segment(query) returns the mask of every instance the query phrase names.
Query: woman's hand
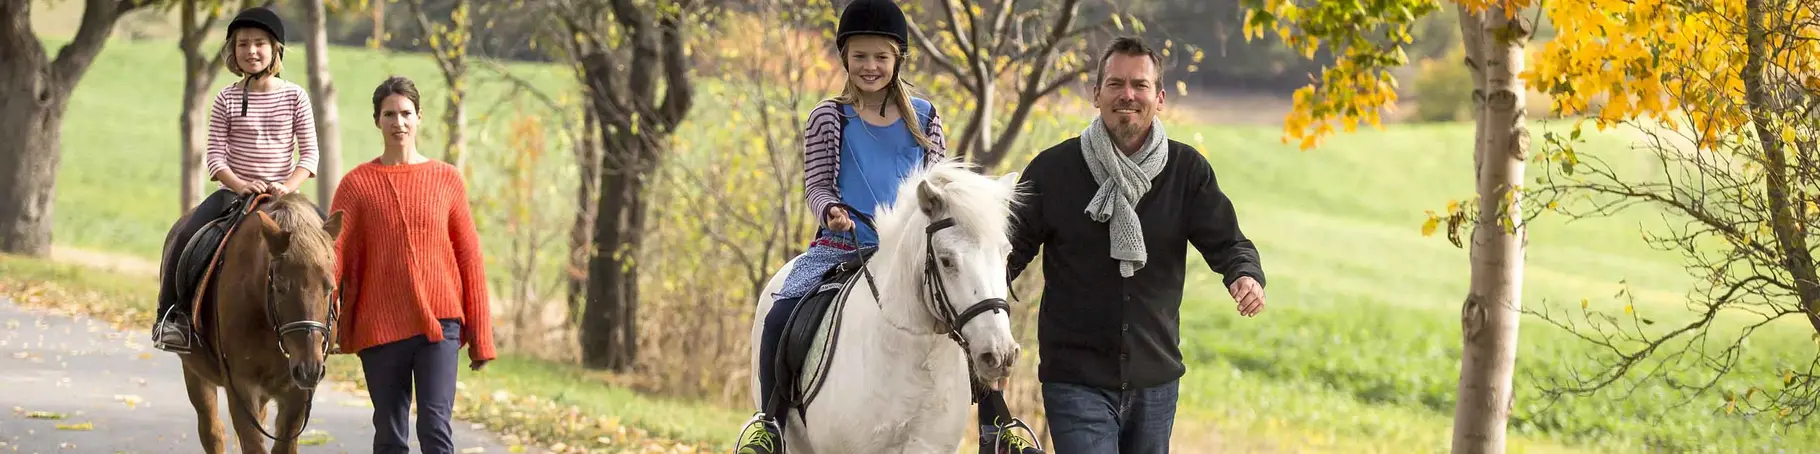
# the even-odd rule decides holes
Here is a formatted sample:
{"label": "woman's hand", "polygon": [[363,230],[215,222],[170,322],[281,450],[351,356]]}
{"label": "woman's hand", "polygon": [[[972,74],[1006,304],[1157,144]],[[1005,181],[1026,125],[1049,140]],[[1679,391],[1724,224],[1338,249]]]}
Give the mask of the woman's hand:
{"label": "woman's hand", "polygon": [[485,367],[491,360],[470,360],[470,369],[473,371],[479,371],[485,368]]}
{"label": "woman's hand", "polygon": [[830,229],[839,232],[844,232],[851,231],[854,225],[846,210],[840,207],[831,207],[829,211],[829,220],[828,225]]}

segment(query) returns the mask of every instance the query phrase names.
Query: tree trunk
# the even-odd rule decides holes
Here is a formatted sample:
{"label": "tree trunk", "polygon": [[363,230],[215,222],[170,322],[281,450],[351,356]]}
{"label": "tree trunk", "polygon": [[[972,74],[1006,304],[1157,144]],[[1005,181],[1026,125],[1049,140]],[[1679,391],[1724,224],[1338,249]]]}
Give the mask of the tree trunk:
{"label": "tree trunk", "polygon": [[644,194],[645,181],[655,164],[657,142],[653,134],[639,135],[622,129],[607,133],[611,138],[602,142],[610,144],[605,150],[609,155],[601,173],[601,192],[595,225],[594,242],[600,249],[590,262],[587,305],[581,328],[581,342],[584,366],[591,368],[624,371],[633,365],[637,356],[637,331],[636,327],[638,266],[636,259],[641,245],[645,219]]}
{"label": "tree trunk", "polygon": [[72,91],[102,48],[121,14],[129,10],[115,0],[87,0],[76,36],[60,50],[55,60],[50,60],[31,27],[30,10],[32,1],[0,1],[0,60],[6,63],[0,65],[0,252],[43,257],[50,251],[57,168],[59,164],[61,123]]}
{"label": "tree trunk", "polygon": [[206,31],[212,28],[219,15],[210,11],[204,19],[196,0],[184,0],[181,9],[180,49],[183,53],[185,82],[180,115],[180,200],[179,213],[185,212],[200,203],[203,186],[206,182],[203,158],[206,152],[207,132],[206,112],[211,99],[209,88],[219,73],[222,54],[218,48],[213,52],[214,58],[204,58],[203,44]]}
{"label": "tree trunk", "polygon": [[466,149],[465,126],[466,122],[465,101],[465,87],[463,81],[464,67],[454,73],[445,72],[445,81],[449,87],[448,94],[448,104],[445,108],[444,117],[445,126],[448,131],[448,135],[445,154],[448,162],[459,169],[465,169],[465,162],[468,156]]}
{"label": "tree trunk", "polygon": [[9,80],[0,84],[0,99],[0,128],[0,160],[0,192],[7,194],[0,202],[0,252],[42,257],[48,254],[50,247],[54,190],[60,147],[58,130],[67,104],[66,94],[48,93],[51,97],[41,104],[36,95]]}
{"label": "tree trunk", "polygon": [[1746,0],[1746,63],[1741,73],[1752,128],[1763,151],[1766,164],[1765,192],[1769,207],[1770,223],[1779,251],[1785,255],[1788,270],[1793,276],[1797,295],[1811,325],[1820,331],[1820,282],[1800,219],[1795,210],[1800,202],[1791,197],[1790,167],[1785,144],[1772,122],[1777,110],[1771,103],[1770,88],[1766,86],[1765,69],[1771,52],[1765,19],[1766,9],[1762,0]]}
{"label": "tree trunk", "polygon": [[372,33],[370,39],[369,47],[376,49],[381,49],[385,47],[385,4],[388,2],[382,1],[373,1],[371,7]]}
{"label": "tree trunk", "polygon": [[594,244],[592,238],[598,205],[599,187],[602,181],[601,172],[601,155],[597,132],[597,117],[590,108],[584,108],[583,129],[575,146],[575,156],[579,170],[579,181],[577,185],[577,208],[570,238],[571,245],[568,298],[570,321],[579,320],[582,315],[588,289],[587,284]]}
{"label": "tree trunk", "polygon": [[318,139],[319,165],[316,173],[319,195],[318,203],[324,205],[331,202],[342,172],[336,96],[328,65],[328,46],[326,28],[326,16],[323,0],[310,0],[306,4],[308,25],[307,29],[307,68],[311,101]]}
{"label": "tree trunk", "polygon": [[1462,31],[1471,36],[1465,38],[1478,92],[1486,93],[1477,120],[1479,127],[1475,146],[1478,204],[1471,251],[1471,284],[1462,312],[1463,351],[1455,414],[1452,453],[1501,453],[1505,451],[1506,429],[1514,398],[1512,383],[1517,350],[1526,231],[1519,205],[1529,142],[1525,121],[1524,85],[1518,75],[1523,70],[1523,45],[1531,32],[1520,16],[1507,18],[1503,10],[1492,8],[1480,16],[1463,10]]}

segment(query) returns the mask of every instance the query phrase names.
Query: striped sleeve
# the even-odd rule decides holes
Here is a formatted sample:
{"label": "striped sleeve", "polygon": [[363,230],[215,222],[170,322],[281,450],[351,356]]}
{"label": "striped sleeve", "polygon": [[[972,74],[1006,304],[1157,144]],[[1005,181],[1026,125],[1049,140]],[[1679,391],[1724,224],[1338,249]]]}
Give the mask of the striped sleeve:
{"label": "striped sleeve", "polygon": [[841,110],[838,104],[830,100],[820,104],[810,112],[804,132],[804,171],[805,195],[809,208],[825,226],[827,210],[840,200],[836,185],[839,166],[841,141],[840,136],[843,125]]}
{"label": "striped sleeve", "polygon": [[927,139],[934,145],[934,149],[929,150],[925,150],[926,162],[933,163],[946,157],[947,148],[945,140],[944,129],[941,117],[935,107],[932,104],[929,110],[929,118],[924,133]]}
{"label": "striped sleeve", "polygon": [[232,88],[232,84],[217,93],[210,108],[209,113],[205,159],[205,164],[211,180],[220,180],[220,173],[229,169],[227,158],[227,136],[228,129],[227,100],[228,90]]}
{"label": "striped sleeve", "polygon": [[318,139],[311,101],[307,91],[298,85],[294,90],[296,100],[294,113],[294,135],[298,152],[296,168],[310,172],[312,176],[320,173],[318,168],[319,158],[319,148]]}

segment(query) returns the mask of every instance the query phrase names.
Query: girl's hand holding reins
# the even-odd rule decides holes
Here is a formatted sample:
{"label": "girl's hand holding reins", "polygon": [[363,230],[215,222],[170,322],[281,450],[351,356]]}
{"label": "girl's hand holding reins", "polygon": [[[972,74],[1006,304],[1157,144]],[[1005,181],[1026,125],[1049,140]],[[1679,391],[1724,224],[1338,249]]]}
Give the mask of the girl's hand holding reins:
{"label": "girl's hand holding reins", "polygon": [[829,220],[828,225],[830,229],[839,232],[844,232],[851,231],[854,226],[853,222],[845,209],[838,207],[832,207],[829,211]]}
{"label": "girl's hand holding reins", "polygon": [[294,192],[294,190],[290,188],[283,183],[279,182],[268,183],[266,192],[275,197],[280,197],[288,194]]}
{"label": "girl's hand holding reins", "polygon": [[245,181],[235,192],[245,195],[257,194],[260,193],[267,192],[269,188],[267,183],[263,181],[255,181]]}

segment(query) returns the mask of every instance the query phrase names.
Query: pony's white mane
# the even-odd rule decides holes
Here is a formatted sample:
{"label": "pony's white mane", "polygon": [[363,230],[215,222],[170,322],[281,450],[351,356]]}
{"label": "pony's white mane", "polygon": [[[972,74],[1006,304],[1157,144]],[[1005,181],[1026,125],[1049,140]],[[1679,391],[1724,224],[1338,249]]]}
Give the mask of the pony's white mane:
{"label": "pony's white mane", "polygon": [[954,219],[956,227],[984,245],[1007,241],[1010,227],[1011,208],[1019,201],[1020,192],[991,177],[975,172],[976,166],[954,158],[940,160],[913,172],[899,186],[895,205],[879,207],[875,220],[881,241],[878,252],[881,266],[895,283],[919,282],[927,239],[924,228],[935,221],[924,214],[918,187],[925,181],[931,182],[939,190],[946,215]]}

